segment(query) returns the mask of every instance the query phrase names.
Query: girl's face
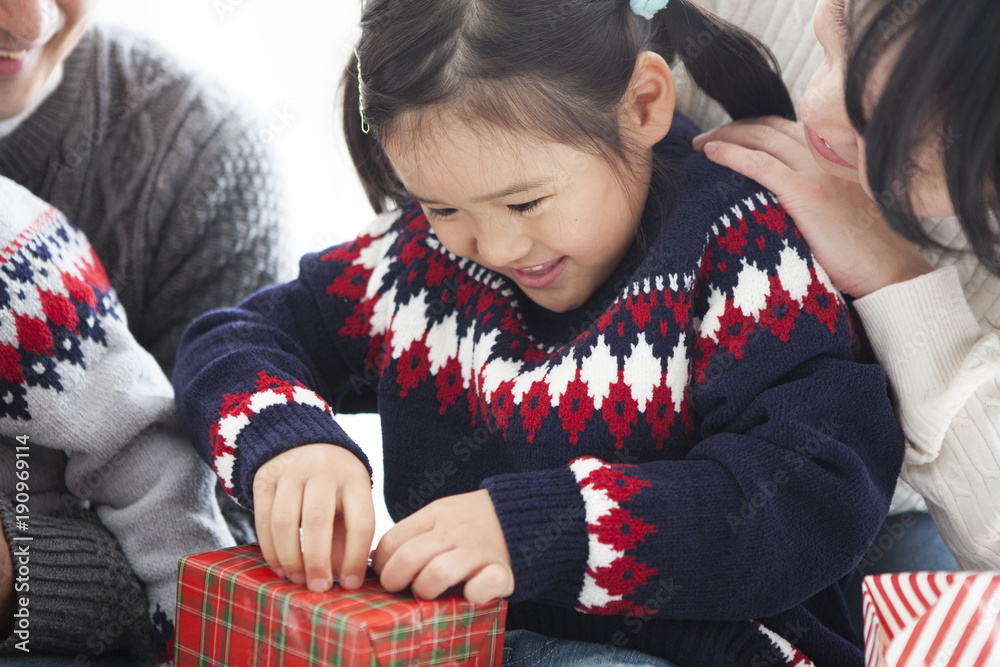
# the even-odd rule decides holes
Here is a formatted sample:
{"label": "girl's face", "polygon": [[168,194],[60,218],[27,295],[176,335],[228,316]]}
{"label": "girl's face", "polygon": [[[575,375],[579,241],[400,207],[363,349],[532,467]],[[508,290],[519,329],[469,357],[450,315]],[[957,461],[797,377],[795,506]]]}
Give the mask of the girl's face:
{"label": "girl's face", "polygon": [[385,150],[407,190],[420,203],[438,239],[453,254],[468,259],[514,280],[535,303],[551,311],[564,312],[581,306],[615,270],[633,241],[645,202],[650,176],[649,168],[634,170],[622,167],[617,174],[603,159],[559,143],[525,137],[497,128],[472,127],[446,112],[433,128],[389,142]]}
{"label": "girl's face", "polygon": [[[866,169],[866,147],[864,137],[856,131],[847,114],[845,99],[845,77],[848,55],[846,51],[849,19],[852,14],[851,5],[866,4],[872,0],[819,0],[814,15],[814,29],[825,54],[825,60],[810,81],[801,105],[801,114],[805,127],[809,146],[815,160],[831,175],[859,183],[874,200],[879,198],[871,189]],[[917,157],[911,188],[914,210],[919,215],[931,217],[954,215],[944,176],[942,155],[933,141]],[[882,67],[871,78],[872,85],[879,91],[888,74]]]}
{"label": "girl's face", "polygon": [[56,66],[65,59],[78,43],[86,28],[97,0],[0,0],[0,120],[13,117],[25,110],[37,99]]}

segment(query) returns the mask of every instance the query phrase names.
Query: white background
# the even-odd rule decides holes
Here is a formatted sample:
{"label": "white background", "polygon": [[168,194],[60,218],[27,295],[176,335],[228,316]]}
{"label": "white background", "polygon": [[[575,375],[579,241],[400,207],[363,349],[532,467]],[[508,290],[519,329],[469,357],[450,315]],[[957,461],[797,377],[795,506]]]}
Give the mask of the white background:
{"label": "white background", "polygon": [[[187,67],[208,75],[240,100],[247,112],[277,131],[266,134],[284,184],[286,214],[286,279],[292,277],[299,256],[354,237],[374,216],[353,169],[340,129],[337,85],[359,35],[360,0],[104,0],[97,5],[96,22],[117,25],[151,37]],[[343,416],[340,423],[365,449],[376,472],[374,491],[379,537],[391,524],[382,499],[380,433],[377,416]]]}

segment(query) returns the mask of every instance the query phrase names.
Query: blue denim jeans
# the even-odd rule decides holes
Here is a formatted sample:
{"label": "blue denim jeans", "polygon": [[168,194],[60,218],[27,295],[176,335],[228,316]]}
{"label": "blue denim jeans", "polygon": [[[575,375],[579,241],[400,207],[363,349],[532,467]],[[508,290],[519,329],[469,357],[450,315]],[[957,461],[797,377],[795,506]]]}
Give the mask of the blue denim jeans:
{"label": "blue denim jeans", "polygon": [[523,630],[513,630],[504,634],[503,667],[674,667],[671,662],[637,651],[613,647],[609,647],[583,642],[558,639]]}
{"label": "blue denim jeans", "polygon": [[935,524],[927,512],[907,512],[891,516],[884,523],[872,545],[859,565],[845,595],[853,626],[859,638],[863,636],[863,612],[861,586],[863,578],[868,575],[899,572],[940,571],[954,571],[958,568],[955,559],[946,546]]}

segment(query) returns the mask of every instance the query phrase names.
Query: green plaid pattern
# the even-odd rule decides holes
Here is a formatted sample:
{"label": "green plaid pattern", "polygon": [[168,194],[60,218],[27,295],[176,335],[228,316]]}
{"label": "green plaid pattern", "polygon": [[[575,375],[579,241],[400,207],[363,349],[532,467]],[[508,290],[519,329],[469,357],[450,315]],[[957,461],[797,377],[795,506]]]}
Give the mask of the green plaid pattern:
{"label": "green plaid pattern", "polygon": [[175,642],[176,667],[257,666],[293,667],[322,665],[343,667],[456,666],[483,667],[501,664],[506,605],[502,600],[475,607],[456,593],[448,593],[433,601],[414,600],[410,595],[387,593],[371,572],[360,590],[316,593],[277,577],[267,566],[257,545],[245,545],[186,557],[180,560]]}

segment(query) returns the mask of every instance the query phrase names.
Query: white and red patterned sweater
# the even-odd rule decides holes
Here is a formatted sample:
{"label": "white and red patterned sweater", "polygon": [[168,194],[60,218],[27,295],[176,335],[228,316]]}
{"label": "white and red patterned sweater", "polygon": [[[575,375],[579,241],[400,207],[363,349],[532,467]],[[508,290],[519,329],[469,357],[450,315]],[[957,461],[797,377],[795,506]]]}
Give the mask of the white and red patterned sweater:
{"label": "white and red patterned sweater", "polygon": [[[857,342],[846,308],[790,220],[767,191],[679,147],[691,134],[672,131],[675,187],[651,199],[643,221],[653,240],[644,251],[637,245],[612,277],[580,310],[555,314],[533,304],[506,278],[445,251],[415,204],[379,218],[369,232],[352,242],[303,258],[298,280],[261,291],[233,309],[215,311],[195,321],[183,338],[174,379],[182,425],[236,499],[252,507],[252,481],[258,467],[280,452],[305,443],[333,442],[365,457],[336,424],[335,412],[379,411],[382,423],[387,506],[396,520],[443,496],[488,488],[505,534],[517,579],[508,624],[562,637],[628,646],[686,665],[804,664],[861,665],[862,655],[847,622],[838,580],[852,572],[885,517],[901,462],[903,441],[891,409],[883,370],[857,361]],[[661,226],[650,222],[668,209]]]}
{"label": "white and red patterned sweater", "polygon": [[[233,542],[215,502],[213,477],[189,447],[175,420],[172,387],[153,357],[137,343],[128,328],[125,314],[101,264],[85,236],[57,210],[14,182],[0,176],[0,493],[16,502],[18,542],[10,545],[16,562],[43,580],[46,575],[32,559],[32,526],[43,517],[59,514],[64,501],[73,497],[89,501],[103,524],[115,536],[145,591],[149,606],[154,655],[159,662],[171,662],[178,558],[183,555],[228,546]],[[26,604],[29,622],[53,623],[52,617],[75,610],[40,608],[29,575],[18,589],[17,604]],[[59,566],[64,569],[80,565],[68,551]],[[84,584],[76,580],[76,596],[89,594]],[[116,575],[109,569],[106,580]],[[95,650],[90,644],[80,650]]]}

